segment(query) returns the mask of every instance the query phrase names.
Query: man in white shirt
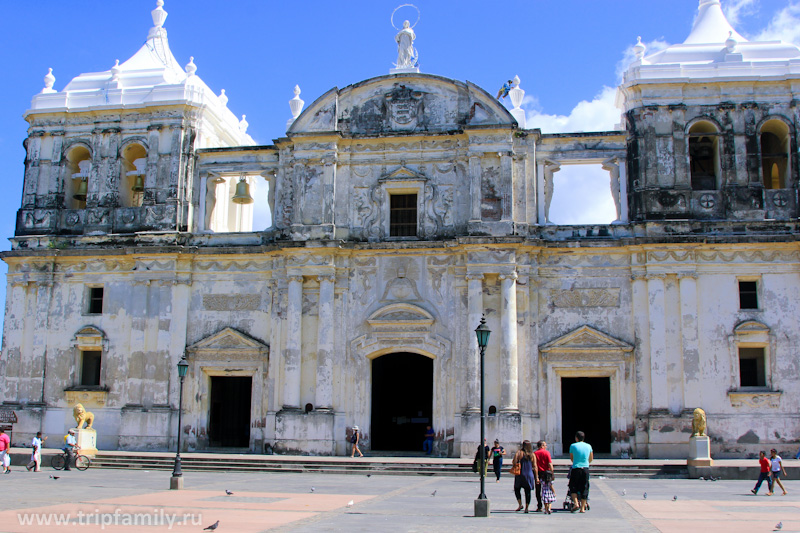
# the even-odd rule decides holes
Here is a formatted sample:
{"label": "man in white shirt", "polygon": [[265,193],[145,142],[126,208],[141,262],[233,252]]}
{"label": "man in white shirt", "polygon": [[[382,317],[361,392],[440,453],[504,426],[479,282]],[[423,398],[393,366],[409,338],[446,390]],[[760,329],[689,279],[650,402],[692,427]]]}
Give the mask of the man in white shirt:
{"label": "man in white shirt", "polygon": [[75,453],[78,448],[74,429],[70,429],[66,438],[64,450],[68,455],[64,471],[65,470],[71,470],[70,465],[74,459]]}
{"label": "man in white shirt", "polygon": [[32,448],[31,461],[26,467],[28,471],[40,472],[41,463],[41,448],[43,444],[47,437],[42,438],[42,432],[37,432],[36,436],[32,440],[31,444]]}

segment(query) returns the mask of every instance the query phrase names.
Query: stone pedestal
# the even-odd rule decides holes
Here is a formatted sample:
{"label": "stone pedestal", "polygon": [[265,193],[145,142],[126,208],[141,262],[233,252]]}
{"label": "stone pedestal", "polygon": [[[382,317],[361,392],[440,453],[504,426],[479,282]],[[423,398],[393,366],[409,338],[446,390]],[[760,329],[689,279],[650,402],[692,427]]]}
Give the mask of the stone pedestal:
{"label": "stone pedestal", "polygon": [[76,434],[77,446],[80,448],[78,452],[79,454],[89,456],[95,456],[98,451],[96,446],[97,444],[97,437],[96,430],[89,428],[75,430]]}
{"label": "stone pedestal", "polygon": [[486,499],[474,499],[474,517],[490,517],[490,500]]}
{"label": "stone pedestal", "polygon": [[178,477],[172,476],[170,479],[170,490],[182,490],[184,487],[184,482],[183,477]]}
{"label": "stone pedestal", "polygon": [[701,476],[711,476],[711,468],[713,465],[713,461],[710,456],[710,438],[707,436],[691,436],[689,443],[689,456],[687,460],[687,464],[690,478],[697,478]]}

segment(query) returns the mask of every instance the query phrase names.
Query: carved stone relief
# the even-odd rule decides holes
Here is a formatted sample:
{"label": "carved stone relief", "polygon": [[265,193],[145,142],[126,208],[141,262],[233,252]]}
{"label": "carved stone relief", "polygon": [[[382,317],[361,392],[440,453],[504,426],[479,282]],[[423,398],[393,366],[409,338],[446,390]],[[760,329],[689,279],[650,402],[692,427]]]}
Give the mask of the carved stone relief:
{"label": "carved stone relief", "polygon": [[620,289],[614,288],[609,289],[601,288],[591,288],[589,289],[581,289],[555,290],[551,291],[551,297],[554,306],[563,308],[578,307],[620,307]]}
{"label": "carved stone relief", "polygon": [[215,311],[234,311],[257,310],[261,302],[261,296],[257,294],[243,295],[207,294],[203,296],[203,305],[206,310]]}

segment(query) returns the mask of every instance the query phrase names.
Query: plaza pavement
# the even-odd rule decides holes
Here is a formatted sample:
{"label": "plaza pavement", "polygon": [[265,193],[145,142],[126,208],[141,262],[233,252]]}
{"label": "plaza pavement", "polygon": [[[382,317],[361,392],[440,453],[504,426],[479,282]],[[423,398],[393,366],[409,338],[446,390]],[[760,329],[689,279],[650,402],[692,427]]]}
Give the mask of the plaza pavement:
{"label": "plaza pavement", "polygon": [[[505,474],[500,484],[487,477],[486,492],[491,501],[492,515],[488,518],[473,518],[473,501],[479,492],[478,478],[431,476],[343,475],[308,473],[185,473],[185,491],[168,491],[170,472],[99,469],[58,473],[48,467],[39,473],[30,473],[16,467],[10,475],[0,475],[0,530],[4,533],[31,532],[122,532],[199,531],[219,520],[218,532],[250,533],[270,530],[300,532],[340,531],[353,532],[482,532],[532,530],[544,531],[631,532],[769,532],[780,521],[784,531],[800,531],[800,481],[786,481],[789,496],[766,496],[766,484],[758,497],[749,493],[754,481],[651,480],[592,479],[591,510],[584,515],[560,511],[566,489],[566,479],[556,478],[557,512],[552,515],[514,513],[516,503],[512,491],[513,479]],[[53,519],[52,513],[71,513],[68,525],[37,524],[37,520]],[[30,525],[20,525],[20,517],[35,521]],[[148,518],[162,525],[145,525]],[[78,511],[84,512],[79,523]],[[177,521],[168,521],[177,514]]]}

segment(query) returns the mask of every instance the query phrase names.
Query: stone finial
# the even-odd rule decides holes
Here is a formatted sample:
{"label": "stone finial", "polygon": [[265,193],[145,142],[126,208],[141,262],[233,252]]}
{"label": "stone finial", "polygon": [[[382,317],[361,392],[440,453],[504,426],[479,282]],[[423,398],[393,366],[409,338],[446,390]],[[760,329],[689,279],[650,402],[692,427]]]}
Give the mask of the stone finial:
{"label": "stone finial", "polygon": [[521,128],[526,128],[526,119],[524,110],[522,110],[520,106],[524,99],[525,91],[520,88],[520,84],[521,82],[519,76],[515,76],[513,80],[513,87],[509,90],[509,94],[513,107],[513,108],[510,112],[517,121]]}
{"label": "stone finial", "polygon": [[738,42],[733,36],[733,31],[729,31],[729,34],[727,40],[725,41],[725,45],[728,53],[734,53]]}
{"label": "stone finial", "polygon": [[163,27],[163,25],[168,15],[168,13],[163,9],[164,1],[162,0],[157,0],[157,7],[151,11],[152,20],[155,28],[159,28]]}
{"label": "stone finial", "polygon": [[646,50],[646,46],[641,42],[641,36],[638,36],[636,45],[634,45],[633,49],[635,56],[637,60],[642,60],[644,56]]}
{"label": "stone finial", "polygon": [[49,68],[47,73],[44,78],[44,87],[41,92],[44,93],[50,93],[57,92],[53,88],[56,78],[52,73],[53,69]]}
{"label": "stone finial", "polygon": [[218,96],[219,101],[223,106],[227,106],[229,99],[226,94],[226,90],[221,88],[221,92]]}
{"label": "stone finial", "polygon": [[304,106],[304,101],[300,97],[301,90],[297,84],[294,89],[294,97],[289,101],[290,107],[292,114],[293,119],[296,119],[302,111]]}
{"label": "stone finial", "polygon": [[185,70],[188,76],[190,77],[194,75],[197,70],[197,68],[194,62],[194,58],[192,55],[190,58],[190,62],[185,66]]}
{"label": "stone finial", "polygon": [[304,106],[304,101],[299,97],[301,90],[297,84],[294,89],[294,97],[288,101],[291,109],[292,117],[287,122],[286,127],[287,132],[294,121],[295,121],[302,111]]}
{"label": "stone finial", "polygon": [[117,58],[114,65],[111,69],[111,81],[117,81],[119,77],[120,71],[119,65],[119,61]]}
{"label": "stone finial", "polygon": [[246,120],[246,115],[243,114],[241,119],[239,123],[239,129],[241,133],[246,133],[246,132],[248,128],[249,124]]}

